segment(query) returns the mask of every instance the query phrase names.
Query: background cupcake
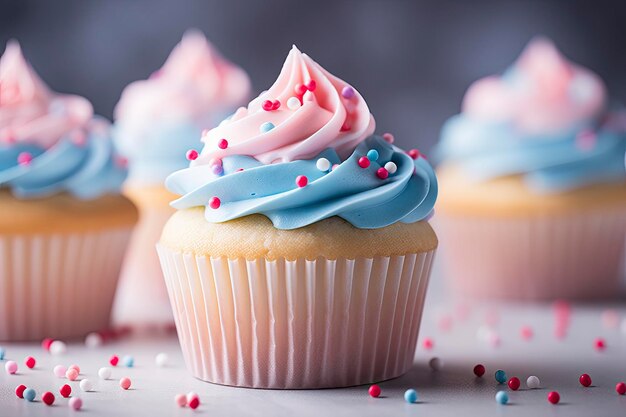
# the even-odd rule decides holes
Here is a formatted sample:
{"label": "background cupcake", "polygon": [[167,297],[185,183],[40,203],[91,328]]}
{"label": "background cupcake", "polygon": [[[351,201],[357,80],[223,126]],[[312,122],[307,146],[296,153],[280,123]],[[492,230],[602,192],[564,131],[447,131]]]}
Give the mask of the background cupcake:
{"label": "background cupcake", "polygon": [[147,80],[137,81],[126,87],[116,108],[114,138],[121,152],[129,161],[129,176],[123,191],[140,209],[140,220],[132,239],[124,266],[114,314],[116,323],[149,325],[172,322],[171,312],[156,253],[154,248],[164,223],[173,212],[168,203],[176,197],[162,187],[167,175],[186,166],[188,162],[186,155],[191,158],[198,147],[202,130],[214,126],[248,98],[250,87],[249,79],[243,71],[224,59],[199,31],[189,31],[171,53],[164,65]]}
{"label": "background cupcake", "polygon": [[437,195],[437,183],[432,168],[415,150],[409,154],[392,145],[392,135],[374,136],[375,123],[364,100],[354,88],[330,74],[294,46],[273,86],[216,128],[204,134],[202,154],[188,168],[168,176],[166,187],[181,197],[172,204],[179,210],[166,224],[158,247],[185,361],[195,377],[215,383],[262,388],[312,388],[346,386],[388,379],[406,372],[412,366],[426,287],[437,239],[425,218],[431,211]]}
{"label": "background cupcake", "polygon": [[613,122],[614,116],[609,110],[605,86],[597,75],[566,60],[547,39],[535,39],[528,46],[516,63],[502,75],[484,78],[470,87],[464,100],[462,113],[450,119],[444,126],[438,152],[443,161],[437,172],[443,189],[437,208],[443,249],[442,260],[454,290],[475,296],[529,299],[615,297],[620,292],[621,262],[626,232],[626,174],[622,158],[626,145],[626,131]]}
{"label": "background cupcake", "polygon": [[17,42],[10,42],[0,60],[0,260],[0,340],[36,340],[44,337],[63,338],[78,336],[107,327],[119,272],[127,241],[137,218],[136,208],[118,192],[127,170],[115,156],[107,122],[94,116],[90,103],[82,97],[54,93],[45,86],[25,60]]}

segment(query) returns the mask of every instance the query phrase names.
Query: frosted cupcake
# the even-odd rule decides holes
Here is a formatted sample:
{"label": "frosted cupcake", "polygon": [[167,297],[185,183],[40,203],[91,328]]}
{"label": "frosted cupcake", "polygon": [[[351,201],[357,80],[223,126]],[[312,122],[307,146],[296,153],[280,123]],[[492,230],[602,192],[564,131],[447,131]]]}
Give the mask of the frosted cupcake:
{"label": "frosted cupcake", "polygon": [[171,310],[154,246],[166,221],[175,211],[168,204],[175,197],[162,186],[167,175],[188,165],[187,152],[191,158],[201,144],[199,140],[202,130],[214,126],[248,98],[250,85],[247,75],[220,55],[200,32],[189,31],[174,49],[162,68],[152,75],[149,79],[135,82],[126,87],[116,108],[114,138],[122,154],[128,159],[130,172],[123,191],[140,209],[140,220],[132,239],[124,266],[114,312],[114,319],[117,324],[156,325],[172,322]]}
{"label": "frosted cupcake", "polygon": [[0,253],[0,340],[39,340],[44,337],[61,338],[76,337],[108,327],[114,294],[126,245],[137,218],[137,211],[131,202],[118,193],[126,174],[126,169],[115,156],[107,122],[94,116],[91,104],[82,97],[54,93],[45,86],[25,60],[17,43],[10,42],[0,60]]}
{"label": "frosted cupcake", "polygon": [[260,388],[314,388],[356,385],[398,377],[412,366],[428,277],[438,238],[425,220],[432,210],[437,194],[436,178],[427,161],[414,153],[409,155],[374,133],[375,123],[363,98],[354,88],[329,73],[294,46],[273,86],[216,128],[203,135],[204,149],[190,167],[170,175],[165,186],[181,197],[172,203],[178,210],[166,224],[158,248],[185,361],[195,377],[215,383]]}
{"label": "frosted cupcake", "polygon": [[438,152],[443,161],[438,170],[442,191],[437,207],[439,227],[443,250],[442,260],[453,289],[465,295],[518,299],[587,298],[616,297],[620,291],[621,260],[626,232],[626,175],[623,158],[626,142],[624,130],[617,127],[607,106],[606,87],[597,75],[568,61],[546,39],[536,39],[530,43],[516,63],[501,76],[488,77],[473,84],[465,96],[462,113],[450,119],[444,126]]}

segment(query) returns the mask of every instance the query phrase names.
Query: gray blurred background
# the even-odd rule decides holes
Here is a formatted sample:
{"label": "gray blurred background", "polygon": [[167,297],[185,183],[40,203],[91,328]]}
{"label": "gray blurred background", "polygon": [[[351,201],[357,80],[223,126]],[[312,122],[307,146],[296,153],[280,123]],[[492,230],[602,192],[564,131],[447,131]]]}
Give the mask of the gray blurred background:
{"label": "gray blurred background", "polygon": [[366,99],[377,121],[377,132],[392,131],[401,146],[429,150],[437,139],[441,125],[447,117],[457,112],[467,85],[477,78],[504,70],[517,56],[528,40],[538,33],[551,37],[569,58],[600,73],[608,85],[613,99],[626,103],[626,1],[460,1],[343,0],[307,1],[285,0],[126,0],[97,0],[56,1],[0,0],[0,42],[4,45],[11,37],[19,40],[27,57],[46,82],[57,91],[76,93],[90,98],[99,114],[109,117],[125,85],[134,80],[145,78],[162,64],[185,30],[194,27],[201,29],[223,54],[249,72],[256,93],[272,85],[293,42],[332,73],[355,85]]}

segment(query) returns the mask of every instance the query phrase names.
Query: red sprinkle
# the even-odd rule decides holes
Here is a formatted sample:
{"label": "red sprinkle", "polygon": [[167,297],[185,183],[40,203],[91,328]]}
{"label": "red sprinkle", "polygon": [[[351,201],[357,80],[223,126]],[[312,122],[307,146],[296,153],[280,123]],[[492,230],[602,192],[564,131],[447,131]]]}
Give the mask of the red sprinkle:
{"label": "red sprinkle", "polygon": [[359,166],[364,169],[369,167],[370,166],[370,162],[368,158],[366,156],[362,156],[364,157],[359,158],[358,163]]}
{"label": "red sprinkle", "polygon": [[298,83],[298,84],[295,85],[294,90],[297,95],[302,95],[307,91],[307,87],[304,85]]}
{"label": "red sprinkle", "polygon": [[214,196],[209,199],[209,207],[213,209],[218,209],[221,205],[221,200],[217,197]]}
{"label": "red sprinkle", "polygon": [[32,162],[33,158],[32,154],[29,152],[22,152],[18,154],[17,161],[19,165],[28,165]]}
{"label": "red sprinkle", "polygon": [[515,377],[513,377],[509,379],[508,384],[509,388],[514,391],[516,391],[518,390],[520,386],[520,382],[519,378]]}
{"label": "red sprinkle", "polygon": [[273,102],[270,100],[265,100],[264,102],[263,100],[262,106],[263,110],[268,111],[274,110],[273,109]]}
{"label": "red sprinkle", "polygon": [[308,183],[308,179],[307,177],[303,175],[299,175],[296,179],[296,185],[300,188],[306,187]]}
{"label": "red sprinkle", "polygon": [[119,357],[116,355],[112,355],[109,360],[110,365],[115,366],[113,367],[117,366],[117,365],[119,361]]}
{"label": "red sprinkle", "polygon": [[587,374],[583,374],[579,377],[579,381],[582,386],[587,387],[591,386],[592,382],[592,381],[591,377]]}
{"label": "red sprinkle", "polygon": [[553,404],[558,404],[560,400],[560,396],[558,392],[554,391],[549,393],[548,392],[547,399],[548,401]]}
{"label": "red sprinkle", "polygon": [[198,396],[194,396],[188,403],[188,406],[192,409],[196,409],[200,405],[200,401]]}
{"label": "red sprinkle", "polygon": [[278,100],[274,100],[272,103],[272,110],[276,110],[281,107],[281,102]]}
{"label": "red sprinkle", "polygon": [[197,151],[192,149],[187,151],[186,156],[187,160],[191,160],[189,161],[195,160],[197,159],[199,155]]}
{"label": "red sprinkle", "polygon": [[25,359],[25,364],[29,369],[33,369],[34,368],[36,364],[36,359],[30,356]]}
{"label": "red sprinkle", "polygon": [[54,403],[55,399],[55,397],[53,393],[49,392],[45,392],[42,397],[42,401],[47,405],[50,406]]}
{"label": "red sprinkle", "polygon": [[23,399],[23,393],[27,387],[25,385],[21,384],[22,385],[17,386],[15,390],[15,392],[16,396]]}
{"label": "red sprinkle", "polygon": [[228,141],[225,139],[220,139],[218,142],[218,147],[221,149],[226,149],[228,146]]}
{"label": "red sprinkle", "polygon": [[423,345],[424,349],[429,350],[433,349],[434,345],[434,341],[430,338],[428,337],[423,340]]}
{"label": "red sprinkle", "polygon": [[383,167],[382,167],[378,169],[376,173],[379,179],[387,179],[389,175],[389,172]]}
{"label": "red sprinkle", "polygon": [[604,339],[602,338],[597,338],[594,342],[594,348],[598,351],[604,351],[606,348],[606,343]]}
{"label": "red sprinkle", "polygon": [[71,386],[67,384],[64,384],[60,389],[59,391],[62,397],[67,398],[71,395],[71,390],[72,392]]}
{"label": "red sprinkle", "polygon": [[50,349],[50,346],[54,340],[55,339],[49,338],[45,338],[41,343],[42,348],[47,351],[51,350]]}
{"label": "red sprinkle", "polygon": [[620,395],[625,395],[626,393],[626,383],[622,382],[620,382],[616,384],[615,388],[616,392]]}
{"label": "red sprinkle", "polygon": [[484,365],[480,364],[477,364],[473,369],[474,374],[478,377],[482,377],[485,373],[485,369]]}
{"label": "red sprinkle", "polygon": [[407,154],[413,159],[417,159],[421,155],[419,151],[416,149],[412,149],[407,152]]}
{"label": "red sprinkle", "polygon": [[379,397],[381,393],[381,388],[377,385],[375,384],[370,386],[368,392],[371,397],[375,398]]}
{"label": "red sprinkle", "polygon": [[316,87],[316,81],[314,80],[310,80],[306,85],[306,89],[312,92],[315,91]]}

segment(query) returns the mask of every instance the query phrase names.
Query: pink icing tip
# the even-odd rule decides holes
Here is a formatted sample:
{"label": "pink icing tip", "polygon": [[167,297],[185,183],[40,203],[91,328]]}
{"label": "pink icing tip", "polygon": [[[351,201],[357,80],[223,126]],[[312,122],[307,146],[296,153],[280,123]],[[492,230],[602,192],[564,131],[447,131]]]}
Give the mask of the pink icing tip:
{"label": "pink icing tip", "polygon": [[367,168],[370,166],[370,162],[368,158],[365,156],[362,157],[358,159],[358,165],[362,168]]}
{"label": "pink icing tip", "polygon": [[18,155],[17,160],[18,164],[24,166],[28,165],[32,162],[33,158],[32,154],[29,152],[22,152]]}
{"label": "pink icing tip", "polygon": [[218,147],[221,149],[226,149],[228,146],[228,141],[225,139],[220,139],[218,142]]}
{"label": "pink icing tip", "polygon": [[192,161],[197,159],[199,155],[197,151],[192,149],[187,151],[186,156],[187,160],[188,160]]}
{"label": "pink icing tip", "polygon": [[296,185],[300,188],[307,186],[308,182],[308,178],[305,176],[303,175],[301,175],[296,178]]}
{"label": "pink icing tip", "polygon": [[417,149],[412,149],[407,152],[407,153],[412,159],[416,159],[420,157],[421,154],[420,153]]}
{"label": "pink icing tip", "polygon": [[217,197],[214,196],[209,199],[209,207],[213,209],[218,209],[221,205],[221,200]]}
{"label": "pink icing tip", "polygon": [[377,170],[376,174],[380,179],[384,179],[388,178],[389,174],[389,172],[383,167],[382,167]]}
{"label": "pink icing tip", "polygon": [[394,135],[390,133],[384,133],[382,136],[384,140],[391,144],[393,144],[395,139]]}

